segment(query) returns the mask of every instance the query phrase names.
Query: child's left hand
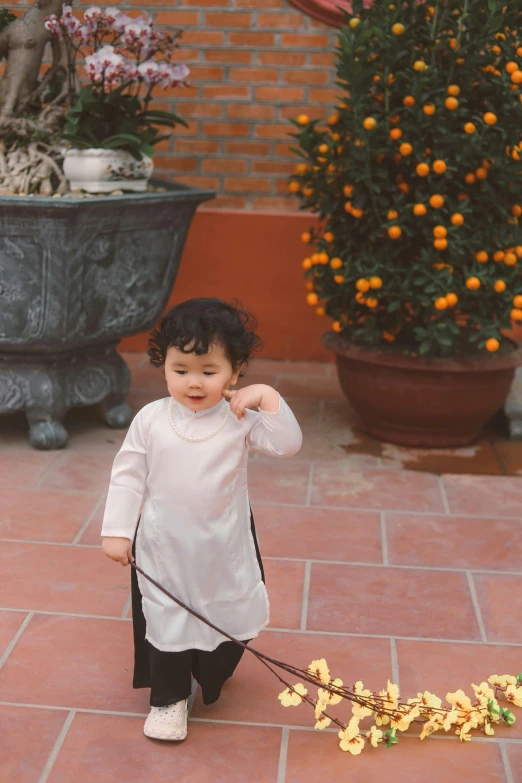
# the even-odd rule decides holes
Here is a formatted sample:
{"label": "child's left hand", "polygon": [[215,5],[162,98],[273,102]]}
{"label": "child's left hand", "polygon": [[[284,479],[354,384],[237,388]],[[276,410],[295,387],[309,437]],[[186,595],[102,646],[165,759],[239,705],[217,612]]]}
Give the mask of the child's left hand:
{"label": "child's left hand", "polygon": [[267,410],[273,409],[277,410],[279,402],[279,396],[277,392],[269,386],[262,384],[254,384],[238,390],[232,390],[224,389],[222,393],[225,397],[230,397],[230,409],[239,419],[244,418],[246,408],[260,408]]}

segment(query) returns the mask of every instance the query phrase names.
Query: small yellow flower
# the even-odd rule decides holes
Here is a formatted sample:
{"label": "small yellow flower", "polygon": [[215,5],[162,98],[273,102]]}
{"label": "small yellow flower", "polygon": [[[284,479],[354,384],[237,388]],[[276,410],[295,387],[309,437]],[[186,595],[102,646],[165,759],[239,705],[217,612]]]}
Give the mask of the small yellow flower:
{"label": "small yellow flower", "polygon": [[331,723],[331,719],[326,716],[322,715],[321,715],[317,721],[314,727],[314,728],[318,730],[322,730],[328,727]]}
{"label": "small yellow flower", "polygon": [[506,687],[506,690],[504,696],[506,700],[518,707],[522,707],[522,686],[518,687],[511,684]]}
{"label": "small yellow flower", "polygon": [[479,686],[472,684],[473,689],[478,700],[479,696],[483,696],[489,699],[495,699],[495,694],[492,688],[490,688],[487,682],[482,682]]}
{"label": "small yellow flower", "polygon": [[[325,698],[328,705],[334,705],[338,704],[342,701],[343,697],[342,696],[323,689],[318,689],[318,695],[319,699]],[[332,687],[336,688],[340,688],[343,686],[343,682],[338,677],[329,683]]]}
{"label": "small yellow flower", "polygon": [[440,709],[442,705],[442,700],[438,697],[427,690],[423,693],[418,693],[417,698],[419,699],[423,706],[433,709]]}
{"label": "small yellow flower", "polygon": [[496,733],[495,732],[489,721],[486,721],[484,728],[484,733],[487,735],[492,736]]}
{"label": "small yellow flower", "polygon": [[461,710],[471,711],[473,708],[470,698],[463,692],[464,691],[460,689],[453,693],[447,693],[446,698],[449,704]]}
{"label": "small yellow flower", "polygon": [[494,674],[489,677],[487,681],[495,687],[504,688],[509,685],[517,685],[517,677],[510,675],[500,675]]}
{"label": "small yellow flower", "polygon": [[366,733],[366,737],[369,739],[370,743],[373,747],[377,747],[379,743],[383,741],[383,732],[375,727],[377,726],[372,726],[370,730]]}
{"label": "small yellow flower", "polygon": [[414,719],[420,716],[420,708],[415,705],[411,705],[408,707],[400,705],[397,715],[391,717],[390,725],[400,731],[407,731]]}
{"label": "small yellow flower", "polygon": [[359,733],[359,720],[354,716],[350,721],[347,727],[339,732],[339,736],[341,740],[339,744],[341,749],[349,752],[353,755],[359,755],[362,751],[365,744],[365,740]]}
{"label": "small yellow flower", "polygon": [[353,702],[352,705],[352,712],[354,716],[361,720],[366,717],[372,716],[373,712],[371,708],[363,706]]}
{"label": "small yellow flower", "polygon": [[398,705],[399,693],[399,689],[397,685],[388,680],[386,693],[390,702],[396,702]]}
{"label": "small yellow flower", "polygon": [[458,710],[454,708],[445,715],[443,719],[443,727],[445,731],[449,731],[449,730],[453,724],[457,724],[459,718],[459,714]]}
{"label": "small yellow flower", "polygon": [[426,737],[437,731],[441,728],[442,724],[443,716],[439,714],[435,714],[429,721],[427,721],[424,725],[420,738],[422,740]]}
{"label": "small yellow flower", "polygon": [[315,719],[318,721],[324,711],[325,711],[328,704],[327,692],[320,688],[320,693],[316,702],[315,709]]}
{"label": "small yellow flower", "polygon": [[281,702],[282,706],[298,706],[303,700],[303,696],[307,695],[307,689],[300,683],[292,687],[292,689],[286,688],[278,697]]}
{"label": "small yellow flower", "polygon": [[315,660],[314,659],[308,668],[308,673],[313,677],[317,678],[321,683],[326,684],[330,684],[330,675],[328,666],[326,661],[323,657],[323,659]]}
{"label": "small yellow flower", "polygon": [[356,695],[358,695],[366,697],[370,697],[372,696],[372,692],[368,689],[364,689],[364,686],[362,681],[358,681],[353,685],[353,690]]}

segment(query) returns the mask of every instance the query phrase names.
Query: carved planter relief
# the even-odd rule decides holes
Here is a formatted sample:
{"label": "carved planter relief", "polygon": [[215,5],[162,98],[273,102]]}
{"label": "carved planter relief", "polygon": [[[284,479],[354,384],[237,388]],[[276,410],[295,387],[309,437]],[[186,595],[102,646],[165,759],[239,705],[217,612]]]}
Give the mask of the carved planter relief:
{"label": "carved planter relief", "polygon": [[197,205],[213,197],[213,192],[171,184],[166,191],[105,197],[60,199],[0,196],[0,222],[3,230],[0,240],[0,414],[24,410],[29,421],[31,445],[41,449],[63,448],[68,436],[62,422],[69,408],[102,403],[106,424],[120,428],[128,425],[133,413],[125,401],[130,382],[130,371],[115,348],[122,337],[147,330],[156,323],[166,305],[175,280],[189,227]]}

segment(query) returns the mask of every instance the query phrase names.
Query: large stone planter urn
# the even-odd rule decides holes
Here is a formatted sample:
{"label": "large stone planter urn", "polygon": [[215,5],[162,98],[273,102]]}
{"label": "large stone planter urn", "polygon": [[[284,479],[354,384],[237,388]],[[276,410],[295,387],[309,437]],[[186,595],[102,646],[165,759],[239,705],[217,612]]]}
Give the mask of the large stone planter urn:
{"label": "large stone planter urn", "polygon": [[0,196],[0,414],[24,410],[30,425],[30,444],[39,449],[63,448],[68,438],[62,421],[70,408],[101,403],[105,422],[112,427],[126,427],[133,415],[125,400],[130,384],[130,370],[115,349],[121,338],[153,327],[166,305],[175,280],[190,223],[198,204],[213,198],[213,192],[174,184],[165,186],[166,191],[87,198],[16,197]]}

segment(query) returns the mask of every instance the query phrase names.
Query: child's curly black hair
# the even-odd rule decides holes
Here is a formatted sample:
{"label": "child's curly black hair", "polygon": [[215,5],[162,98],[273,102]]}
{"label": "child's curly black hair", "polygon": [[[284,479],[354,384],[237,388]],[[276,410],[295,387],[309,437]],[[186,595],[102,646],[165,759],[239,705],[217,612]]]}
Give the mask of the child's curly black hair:
{"label": "child's curly black hair", "polygon": [[253,353],[261,348],[263,344],[260,338],[254,331],[257,327],[257,321],[252,315],[239,308],[235,301],[230,304],[215,298],[194,298],[181,303],[172,308],[161,320],[158,327],[151,332],[148,344],[148,355],[152,365],[159,367],[164,365],[168,348],[173,346],[185,353],[206,354],[213,344],[221,345],[235,372],[242,364],[245,368]]}

